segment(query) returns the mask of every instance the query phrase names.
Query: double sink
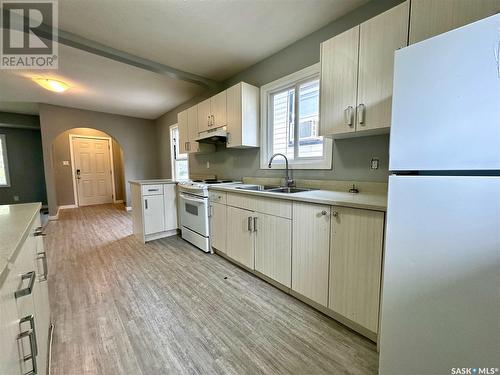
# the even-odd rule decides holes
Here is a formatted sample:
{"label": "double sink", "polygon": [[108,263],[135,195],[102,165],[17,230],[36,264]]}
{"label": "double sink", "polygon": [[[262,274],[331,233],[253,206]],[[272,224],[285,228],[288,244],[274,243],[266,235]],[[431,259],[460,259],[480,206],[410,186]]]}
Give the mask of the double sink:
{"label": "double sink", "polygon": [[260,191],[274,193],[281,193],[290,194],[309,191],[316,190],[318,189],[314,189],[304,188],[290,187],[270,186],[262,185],[251,185],[247,186],[240,186],[236,187],[236,189],[245,190],[256,191]]}

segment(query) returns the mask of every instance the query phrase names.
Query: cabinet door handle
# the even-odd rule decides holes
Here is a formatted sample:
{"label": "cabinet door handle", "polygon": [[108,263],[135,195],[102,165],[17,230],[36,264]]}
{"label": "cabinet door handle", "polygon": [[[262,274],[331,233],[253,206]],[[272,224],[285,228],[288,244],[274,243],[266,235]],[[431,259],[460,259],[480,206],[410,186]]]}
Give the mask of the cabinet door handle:
{"label": "cabinet door handle", "polygon": [[361,125],[365,125],[365,105],[363,104],[359,104],[357,107],[357,115],[358,123]]}
{"label": "cabinet door handle", "polygon": [[211,116],[209,115],[208,114],[207,121],[207,125],[210,126],[211,124],[210,125],[211,120]]}
{"label": "cabinet door handle", "polygon": [[230,133],[226,133],[226,144],[230,144]]}
{"label": "cabinet door handle", "polygon": [[353,108],[352,106],[348,106],[344,111],[344,117],[346,125],[347,125],[350,127],[354,126],[353,125]]}
{"label": "cabinet door handle", "polygon": [[339,215],[337,211],[333,211],[332,214],[333,217],[338,217]]}
{"label": "cabinet door handle", "polygon": [[33,289],[34,284],[35,280],[35,271],[31,271],[22,275],[21,278],[23,280],[29,279],[29,282],[27,287],[15,291],[15,297],[16,299],[23,296],[30,295]]}
{"label": "cabinet door handle", "polygon": [[29,338],[30,346],[30,354],[27,355],[22,358],[23,361],[26,362],[31,360],[32,364],[32,370],[28,372],[23,374],[24,375],[36,375],[38,372],[36,358],[36,338],[33,329],[29,329],[29,330],[23,332],[18,335],[17,340],[19,341],[27,337]]}
{"label": "cabinet door handle", "polygon": [[43,227],[39,227],[35,229],[34,235],[35,237],[40,236],[46,236],[46,235],[43,231]]}
{"label": "cabinet door handle", "polygon": [[212,121],[211,123],[213,127],[215,124],[215,116],[213,115],[211,115]]}
{"label": "cabinet door handle", "polygon": [[248,217],[247,220],[247,230],[251,232],[252,230],[252,217]]}
{"label": "cabinet door handle", "polygon": [[148,201],[149,200],[145,199],[145,208],[147,211],[148,207]]}
{"label": "cabinet door handle", "polygon": [[253,231],[256,232],[257,232],[257,219],[259,218],[255,217],[253,219]]}
{"label": "cabinet door handle", "polygon": [[33,333],[34,343],[34,349],[33,353],[36,355],[34,356],[38,355],[38,351],[36,337],[36,330],[35,326],[34,317],[33,315],[28,315],[21,319],[19,323],[21,325],[20,326],[24,323],[30,322],[30,329],[31,329]]}
{"label": "cabinet door handle", "polygon": [[43,275],[40,275],[39,280],[42,281],[46,281],[48,276],[48,272],[47,259],[46,252],[39,252],[41,253],[37,253],[37,260],[42,260],[43,268]]}
{"label": "cabinet door handle", "polygon": [[322,212],[321,210],[321,215],[324,216],[328,216],[329,215],[328,211],[324,210]]}

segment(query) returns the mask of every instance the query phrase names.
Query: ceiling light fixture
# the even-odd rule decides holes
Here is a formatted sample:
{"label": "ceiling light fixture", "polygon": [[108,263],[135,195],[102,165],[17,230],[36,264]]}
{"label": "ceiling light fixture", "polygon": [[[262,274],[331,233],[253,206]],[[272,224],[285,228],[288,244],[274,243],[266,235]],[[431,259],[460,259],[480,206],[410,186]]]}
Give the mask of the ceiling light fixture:
{"label": "ceiling light fixture", "polygon": [[42,87],[48,90],[59,93],[65,92],[68,88],[69,90],[69,85],[64,82],[58,80],[42,78],[34,78],[34,81]]}

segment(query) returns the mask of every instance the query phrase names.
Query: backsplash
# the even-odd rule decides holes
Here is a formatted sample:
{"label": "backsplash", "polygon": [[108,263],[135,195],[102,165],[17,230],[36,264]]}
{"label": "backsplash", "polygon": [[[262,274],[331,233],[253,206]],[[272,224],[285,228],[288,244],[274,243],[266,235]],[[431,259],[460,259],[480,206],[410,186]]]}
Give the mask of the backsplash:
{"label": "backsplash", "polygon": [[[358,181],[387,182],[388,176],[389,142],[389,134],[382,135],[335,140],[333,148],[333,170],[292,170],[292,175],[294,179]],[[260,169],[260,149],[226,149],[225,145],[218,145],[216,152],[205,154],[196,154],[190,155],[189,162],[190,174],[212,174],[220,178],[240,180],[244,177],[281,177],[285,174],[283,170],[276,170]],[[370,162],[373,157],[378,158],[380,162],[377,170],[370,170]],[[209,162],[209,168],[206,167]]]}

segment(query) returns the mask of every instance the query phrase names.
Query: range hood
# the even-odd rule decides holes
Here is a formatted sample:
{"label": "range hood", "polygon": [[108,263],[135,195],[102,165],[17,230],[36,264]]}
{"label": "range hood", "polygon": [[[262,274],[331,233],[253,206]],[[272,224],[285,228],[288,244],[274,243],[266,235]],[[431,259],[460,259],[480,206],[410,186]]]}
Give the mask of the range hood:
{"label": "range hood", "polygon": [[224,127],[220,127],[215,129],[211,129],[207,131],[201,132],[199,134],[198,138],[195,139],[197,142],[202,143],[218,144],[219,143],[226,143],[227,139],[227,133],[225,125]]}

